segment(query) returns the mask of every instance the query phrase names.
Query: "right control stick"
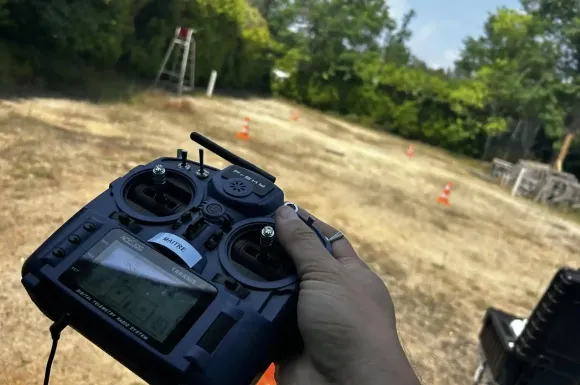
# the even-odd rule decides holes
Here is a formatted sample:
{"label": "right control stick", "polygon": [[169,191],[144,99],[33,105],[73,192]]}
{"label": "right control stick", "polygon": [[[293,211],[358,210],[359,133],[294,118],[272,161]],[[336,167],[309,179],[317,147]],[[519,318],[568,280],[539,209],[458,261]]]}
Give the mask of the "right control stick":
{"label": "right control stick", "polygon": [[274,240],[275,232],[272,226],[266,226],[261,230],[260,243],[259,255],[258,260],[263,263],[268,263],[268,255],[272,247]]}
{"label": "right control stick", "polygon": [[246,270],[245,274],[249,273],[256,279],[268,281],[276,281],[284,278],[293,273],[293,267],[290,261],[284,250],[275,238],[275,231],[273,225],[264,224],[266,225],[256,226],[251,229],[246,229],[233,238],[230,258]]}

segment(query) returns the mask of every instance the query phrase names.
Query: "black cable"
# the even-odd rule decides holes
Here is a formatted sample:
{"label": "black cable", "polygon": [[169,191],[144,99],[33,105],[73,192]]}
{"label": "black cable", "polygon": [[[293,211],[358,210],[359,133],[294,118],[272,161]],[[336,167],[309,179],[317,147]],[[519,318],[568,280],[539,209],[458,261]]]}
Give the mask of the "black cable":
{"label": "black cable", "polygon": [[68,315],[65,315],[56,322],[51,325],[49,329],[51,336],[53,341],[50,353],[48,358],[45,372],[44,385],[48,385],[50,376],[51,367],[55,356],[59,338],[62,331],[68,324]]}

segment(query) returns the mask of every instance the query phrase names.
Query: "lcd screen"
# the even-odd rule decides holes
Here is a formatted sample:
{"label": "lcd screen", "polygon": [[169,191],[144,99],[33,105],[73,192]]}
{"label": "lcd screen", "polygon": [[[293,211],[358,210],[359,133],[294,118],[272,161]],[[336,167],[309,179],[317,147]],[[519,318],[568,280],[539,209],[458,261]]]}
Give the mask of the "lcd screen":
{"label": "lcd screen", "polygon": [[77,285],[141,330],[161,343],[165,340],[189,311],[194,307],[198,300],[195,290],[191,286],[159,267],[124,244],[115,240],[93,259],[87,272],[77,277]]}

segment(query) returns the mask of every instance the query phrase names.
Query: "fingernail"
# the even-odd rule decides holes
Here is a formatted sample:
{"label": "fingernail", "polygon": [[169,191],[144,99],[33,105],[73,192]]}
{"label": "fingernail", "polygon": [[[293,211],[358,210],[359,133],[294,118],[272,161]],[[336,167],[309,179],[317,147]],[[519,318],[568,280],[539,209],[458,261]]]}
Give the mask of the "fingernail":
{"label": "fingernail", "polygon": [[278,214],[281,219],[286,220],[292,219],[296,217],[297,214],[295,212],[291,207],[285,206],[280,209],[279,208]]}

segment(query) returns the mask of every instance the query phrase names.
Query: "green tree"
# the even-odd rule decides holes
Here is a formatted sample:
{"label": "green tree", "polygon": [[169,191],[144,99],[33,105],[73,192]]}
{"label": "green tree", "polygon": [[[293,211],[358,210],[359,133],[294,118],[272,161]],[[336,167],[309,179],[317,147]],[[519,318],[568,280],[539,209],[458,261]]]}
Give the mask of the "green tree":
{"label": "green tree", "polygon": [[562,79],[557,76],[558,48],[553,41],[545,38],[542,20],[533,15],[506,8],[499,8],[495,14],[491,14],[484,27],[484,35],[478,38],[468,38],[461,56],[456,64],[459,75],[483,81],[489,90],[487,103],[491,108],[492,115],[497,118],[511,118],[518,119],[539,118],[543,121],[548,132],[555,136],[560,135],[562,122],[565,112],[557,96],[563,87]]}
{"label": "green tree", "polygon": [[412,33],[409,28],[411,22],[416,15],[415,10],[409,10],[403,17],[401,25],[398,29],[392,28],[388,28],[385,32],[385,36],[383,44],[383,57],[385,62],[392,63],[399,65],[407,65],[420,66],[423,64],[413,56],[408,46],[408,42],[412,36]]}

